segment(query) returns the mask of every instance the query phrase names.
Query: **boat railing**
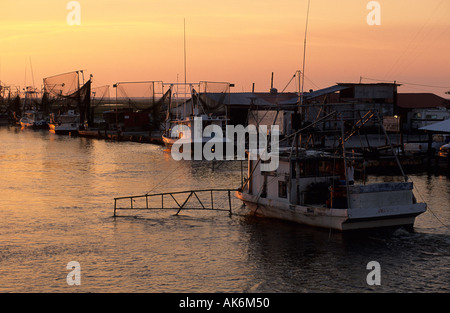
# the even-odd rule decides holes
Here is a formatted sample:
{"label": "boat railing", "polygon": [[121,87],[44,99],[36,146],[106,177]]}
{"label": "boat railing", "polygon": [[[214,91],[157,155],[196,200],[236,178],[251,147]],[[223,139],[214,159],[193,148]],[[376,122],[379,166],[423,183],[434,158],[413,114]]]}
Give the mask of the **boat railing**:
{"label": "boat railing", "polygon": [[[231,217],[232,209],[231,192],[237,189],[202,189],[200,190],[194,190],[180,191],[160,193],[129,196],[118,197],[114,198],[114,217],[117,217],[117,210],[176,210],[176,216],[183,210],[188,210],[223,211],[229,212]],[[221,199],[218,199],[219,195]]]}

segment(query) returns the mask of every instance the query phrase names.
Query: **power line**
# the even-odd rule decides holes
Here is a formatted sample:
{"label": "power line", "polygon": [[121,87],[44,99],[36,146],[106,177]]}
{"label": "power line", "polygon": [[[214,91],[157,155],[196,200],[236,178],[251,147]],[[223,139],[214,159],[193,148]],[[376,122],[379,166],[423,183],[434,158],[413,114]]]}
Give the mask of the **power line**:
{"label": "power line", "polygon": [[[400,63],[405,61],[405,54],[410,54],[418,48],[421,43],[422,42],[416,42],[419,40],[419,36],[424,30],[426,26],[428,26],[434,17],[434,16],[439,9],[439,8],[444,2],[444,0],[441,0],[435,8],[434,8],[432,13],[430,14],[425,22],[415,34],[403,52],[402,52],[386,74],[386,76],[387,76],[394,71],[394,68],[396,71]],[[427,34],[422,35],[422,39],[427,38]],[[413,42],[415,45],[414,49],[412,46]],[[422,52],[423,50],[424,46],[423,48],[422,46]],[[432,27],[434,28],[434,24]],[[430,29],[428,33],[431,31]],[[418,56],[417,54],[416,57]],[[410,64],[412,63],[411,61]]]}

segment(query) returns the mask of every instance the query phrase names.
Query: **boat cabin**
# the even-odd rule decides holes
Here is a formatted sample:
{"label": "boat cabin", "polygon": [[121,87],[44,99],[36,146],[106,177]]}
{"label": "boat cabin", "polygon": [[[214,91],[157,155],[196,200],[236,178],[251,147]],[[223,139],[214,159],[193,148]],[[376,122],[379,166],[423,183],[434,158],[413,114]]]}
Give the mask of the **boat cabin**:
{"label": "boat cabin", "polygon": [[356,185],[353,184],[353,162],[344,163],[344,158],[323,151],[299,149],[298,154],[296,152],[280,151],[279,158],[279,167],[275,171],[267,172],[261,171],[260,165],[265,162],[257,160],[249,154],[248,174],[250,178],[243,191],[261,198],[274,199],[278,202],[283,202],[290,205],[311,206],[338,209],[359,208],[373,205],[376,201],[378,206],[381,202],[391,205],[405,203],[413,203],[412,182],[403,182]]}

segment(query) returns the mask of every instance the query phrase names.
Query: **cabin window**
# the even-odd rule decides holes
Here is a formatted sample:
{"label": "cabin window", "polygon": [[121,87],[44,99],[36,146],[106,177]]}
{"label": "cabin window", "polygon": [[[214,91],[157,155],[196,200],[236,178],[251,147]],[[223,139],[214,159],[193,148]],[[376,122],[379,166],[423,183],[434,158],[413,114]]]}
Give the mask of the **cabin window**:
{"label": "cabin window", "polygon": [[[327,160],[315,161],[317,160],[305,160],[307,161],[302,161],[298,163],[299,171],[299,177],[309,177],[318,175],[325,176],[329,176],[335,174],[333,161]],[[297,165],[294,161],[291,164],[291,177],[296,179],[297,169]]]}
{"label": "cabin window", "polygon": [[264,178],[262,190],[260,196],[262,198],[266,198],[267,196],[267,176],[263,176]]}
{"label": "cabin window", "polygon": [[332,170],[332,163],[330,161],[326,160],[327,161],[320,161],[319,164],[319,171],[320,175],[331,175],[333,171]]}
{"label": "cabin window", "polygon": [[[299,171],[299,176],[301,177],[312,176],[316,174],[315,164],[309,161],[305,161],[307,162],[300,162],[298,163]],[[296,172],[296,165],[297,164],[293,163],[293,171],[292,169],[293,176],[292,176],[294,179]]]}
{"label": "cabin window", "polygon": [[[277,171],[275,170],[273,171],[267,171],[263,172],[263,175],[268,176],[277,176]],[[261,160],[261,163],[264,164],[269,164],[273,161],[270,159],[268,160]]]}
{"label": "cabin window", "polygon": [[278,184],[278,196],[281,198],[287,198],[287,185],[285,181],[279,181]]}
{"label": "cabin window", "polygon": [[317,175],[317,162],[313,160],[308,160],[304,165],[304,176],[313,176]]}

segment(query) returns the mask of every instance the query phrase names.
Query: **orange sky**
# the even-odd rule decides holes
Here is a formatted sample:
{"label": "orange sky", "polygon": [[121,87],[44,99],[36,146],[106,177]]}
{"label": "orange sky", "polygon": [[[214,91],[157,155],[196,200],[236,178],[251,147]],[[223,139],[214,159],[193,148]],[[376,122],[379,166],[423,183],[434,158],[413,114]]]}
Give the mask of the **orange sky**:
{"label": "orange sky", "polygon": [[[129,0],[125,1],[103,0],[79,0],[81,7],[81,26],[69,26],[66,21],[68,0],[1,0],[0,15],[0,80],[5,84],[26,85],[42,85],[42,78],[74,70],[83,69],[94,76],[94,86],[111,85],[117,82],[130,81],[159,80],[173,82],[184,80],[183,52],[183,19],[186,19],[187,65],[187,78],[188,82],[209,81],[228,81],[236,85],[233,91],[250,91],[254,82],[257,91],[269,91],[271,72],[274,72],[274,85],[281,92],[296,71],[302,69],[303,47],[307,0],[254,1],[246,0],[209,1],[201,0]],[[401,87],[400,92],[431,92],[449,98],[444,92],[450,90],[450,0],[381,0],[381,26],[369,26],[365,20],[369,12],[366,0],[311,0],[305,73],[306,77],[305,90],[324,88],[339,82],[359,82],[361,77],[418,84]],[[292,83],[286,91],[296,91]],[[417,85],[427,85],[447,88],[434,88]],[[363,78],[362,82],[374,82]]]}

